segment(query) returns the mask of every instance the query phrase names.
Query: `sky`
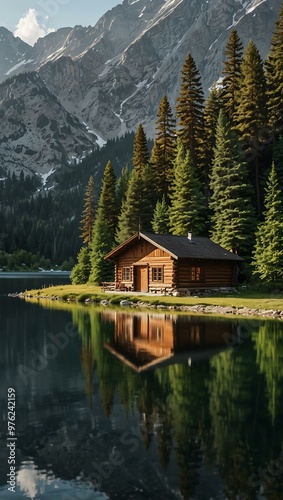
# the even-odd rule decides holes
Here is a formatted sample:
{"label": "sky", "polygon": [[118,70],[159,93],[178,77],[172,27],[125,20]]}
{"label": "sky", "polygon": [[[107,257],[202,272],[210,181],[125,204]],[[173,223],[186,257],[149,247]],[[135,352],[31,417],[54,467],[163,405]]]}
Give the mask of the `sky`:
{"label": "sky", "polygon": [[1,0],[0,19],[0,26],[4,26],[16,36],[18,36],[31,45],[35,43],[38,38],[43,36],[62,27],[79,25],[86,26],[90,25],[94,26],[100,17],[108,10],[122,2],[122,0],[8,0]]}

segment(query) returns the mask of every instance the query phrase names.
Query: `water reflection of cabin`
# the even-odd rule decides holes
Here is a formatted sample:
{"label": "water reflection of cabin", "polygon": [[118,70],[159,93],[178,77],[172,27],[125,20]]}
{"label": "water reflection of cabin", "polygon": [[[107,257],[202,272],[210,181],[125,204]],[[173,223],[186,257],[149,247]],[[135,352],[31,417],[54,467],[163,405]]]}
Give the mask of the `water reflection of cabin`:
{"label": "water reflection of cabin", "polygon": [[200,318],[196,316],[180,316],[168,314],[136,313],[110,312],[103,313],[104,319],[115,321],[115,332],[114,339],[105,346],[110,352],[136,371],[143,371],[158,365],[170,364],[180,362],[207,359],[226,348],[228,344],[227,340],[236,335],[237,323],[225,319]]}
{"label": "water reflection of cabin", "polygon": [[145,233],[137,233],[106,255],[105,259],[113,259],[115,263],[115,287],[118,289],[147,292],[169,292],[178,291],[187,293],[194,289],[229,288],[237,286],[237,280],[239,264],[243,262],[242,258],[235,254],[226,250],[205,237],[192,237],[189,233],[188,237],[167,235],[160,235]]}

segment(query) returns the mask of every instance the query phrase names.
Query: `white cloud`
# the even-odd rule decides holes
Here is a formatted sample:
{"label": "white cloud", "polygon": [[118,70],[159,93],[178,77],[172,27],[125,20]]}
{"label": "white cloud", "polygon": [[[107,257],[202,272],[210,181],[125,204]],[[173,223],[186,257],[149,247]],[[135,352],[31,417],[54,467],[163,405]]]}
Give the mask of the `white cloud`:
{"label": "white cloud", "polygon": [[50,32],[54,31],[54,29],[47,29],[44,24],[40,24],[37,18],[39,13],[34,9],[30,8],[26,14],[20,19],[15,30],[14,35],[17,36],[32,46],[36,42],[39,37],[43,37]]}

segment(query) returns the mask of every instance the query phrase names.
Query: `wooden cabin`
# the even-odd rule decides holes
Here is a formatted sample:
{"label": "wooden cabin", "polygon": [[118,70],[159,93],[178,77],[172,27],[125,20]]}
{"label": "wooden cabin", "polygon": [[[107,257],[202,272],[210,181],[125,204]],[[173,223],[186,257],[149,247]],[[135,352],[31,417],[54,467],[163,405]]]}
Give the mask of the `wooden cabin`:
{"label": "wooden cabin", "polygon": [[179,293],[189,294],[193,291],[224,288],[229,289],[235,287],[238,283],[237,279],[239,267],[244,261],[241,257],[221,247],[206,237],[194,237],[189,232],[188,237],[158,234],[143,233],[139,232],[107,254],[104,259],[113,259],[115,263],[115,289],[144,292]]}

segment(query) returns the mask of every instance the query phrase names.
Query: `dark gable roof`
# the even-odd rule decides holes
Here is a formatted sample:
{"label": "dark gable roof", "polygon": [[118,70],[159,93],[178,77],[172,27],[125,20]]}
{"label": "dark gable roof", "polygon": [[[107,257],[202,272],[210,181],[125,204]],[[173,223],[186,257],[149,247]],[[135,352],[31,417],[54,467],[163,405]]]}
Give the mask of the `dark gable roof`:
{"label": "dark gable roof", "polygon": [[120,254],[126,249],[132,247],[141,237],[154,245],[168,253],[173,257],[177,259],[180,258],[205,259],[219,260],[240,261],[244,261],[241,257],[223,248],[206,237],[202,237],[192,236],[191,240],[184,236],[176,236],[141,232],[136,234],[117,247],[106,255],[105,258],[112,258]]}

